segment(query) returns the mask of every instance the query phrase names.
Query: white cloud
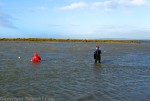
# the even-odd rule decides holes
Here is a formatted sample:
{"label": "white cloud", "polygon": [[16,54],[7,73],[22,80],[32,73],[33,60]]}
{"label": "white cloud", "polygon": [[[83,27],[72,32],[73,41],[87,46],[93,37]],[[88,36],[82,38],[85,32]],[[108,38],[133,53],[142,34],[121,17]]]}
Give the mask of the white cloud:
{"label": "white cloud", "polygon": [[88,3],[89,6],[88,7],[96,8],[100,7],[104,7],[106,9],[110,8],[108,9],[112,8],[117,7],[118,3],[114,1],[105,1],[103,2],[97,2],[89,4]]}
{"label": "white cloud", "polygon": [[128,5],[129,6],[143,6],[147,5],[148,1],[149,0],[108,0],[119,5],[124,6]]}
{"label": "white cloud", "polygon": [[83,2],[73,3],[69,5],[63,6],[58,9],[63,10],[70,10],[82,8],[96,8],[103,7],[105,11],[106,10],[110,10],[109,11],[118,7],[119,6],[126,6],[124,7],[129,6],[138,6],[136,7],[140,6],[144,6],[147,5],[148,1],[146,0],[107,0],[103,1],[90,3]]}
{"label": "white cloud", "polygon": [[93,7],[98,7],[103,5],[103,3],[101,2],[95,2],[90,5]]}
{"label": "white cloud", "polygon": [[69,5],[58,8],[61,10],[73,10],[74,9],[83,8],[87,7],[87,4],[83,2],[78,2],[80,3],[73,3]]}
{"label": "white cloud", "polygon": [[148,1],[146,0],[106,0],[108,1],[98,2],[92,3],[92,6],[97,7],[103,6],[106,7],[119,6],[125,6],[127,5],[130,6],[128,5],[133,6],[143,6],[147,5]]}
{"label": "white cloud", "polygon": [[107,7],[110,6],[111,6],[115,3],[117,2],[111,1],[105,1],[104,0],[103,5]]}
{"label": "white cloud", "polygon": [[146,26],[145,29],[150,30],[150,26]]}
{"label": "white cloud", "polygon": [[136,6],[143,6],[147,4],[147,1],[145,0],[132,0],[130,3],[131,5]]}

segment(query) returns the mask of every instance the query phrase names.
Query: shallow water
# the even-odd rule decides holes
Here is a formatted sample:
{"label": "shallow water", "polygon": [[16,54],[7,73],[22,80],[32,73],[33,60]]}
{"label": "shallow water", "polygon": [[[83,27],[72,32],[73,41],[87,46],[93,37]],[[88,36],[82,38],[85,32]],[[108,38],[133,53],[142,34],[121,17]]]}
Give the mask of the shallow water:
{"label": "shallow water", "polygon": [[[37,98],[50,98],[44,101],[149,101],[150,97],[150,60],[150,43],[132,44],[115,44],[93,43],[61,43],[39,42],[0,42],[0,91],[0,99],[5,100],[8,98],[23,98],[25,99],[30,98],[34,98],[34,100]],[[100,45],[102,52],[102,64],[94,64],[93,56],[93,52],[96,45]],[[41,63],[36,64],[29,61],[33,55],[34,52],[38,52],[42,59]]]}

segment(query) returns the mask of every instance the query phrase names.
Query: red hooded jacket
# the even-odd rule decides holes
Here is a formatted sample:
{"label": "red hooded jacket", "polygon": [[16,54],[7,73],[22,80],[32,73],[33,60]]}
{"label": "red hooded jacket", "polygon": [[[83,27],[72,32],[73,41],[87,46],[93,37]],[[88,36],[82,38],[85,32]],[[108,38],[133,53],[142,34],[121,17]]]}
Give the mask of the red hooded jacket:
{"label": "red hooded jacket", "polygon": [[37,53],[35,51],[34,55],[31,60],[34,62],[40,62],[41,60],[41,59]]}

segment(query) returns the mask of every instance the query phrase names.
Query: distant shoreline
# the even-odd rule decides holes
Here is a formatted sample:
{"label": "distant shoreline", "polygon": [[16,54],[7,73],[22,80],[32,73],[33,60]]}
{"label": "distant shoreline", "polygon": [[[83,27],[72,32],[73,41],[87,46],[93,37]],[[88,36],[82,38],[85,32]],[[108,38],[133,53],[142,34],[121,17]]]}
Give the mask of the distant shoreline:
{"label": "distant shoreline", "polygon": [[136,44],[141,42],[137,40],[108,40],[94,39],[61,39],[47,38],[0,38],[0,41],[22,41],[37,42],[92,42],[107,43],[123,43]]}

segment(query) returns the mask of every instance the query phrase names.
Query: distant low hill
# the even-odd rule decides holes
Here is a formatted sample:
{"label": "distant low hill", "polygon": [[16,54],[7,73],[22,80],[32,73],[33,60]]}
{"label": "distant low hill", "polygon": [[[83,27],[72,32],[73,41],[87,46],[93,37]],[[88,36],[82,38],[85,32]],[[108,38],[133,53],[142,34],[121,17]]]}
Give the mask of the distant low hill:
{"label": "distant low hill", "polygon": [[136,40],[108,40],[94,39],[61,39],[47,38],[0,38],[0,41],[27,41],[36,42],[34,41],[41,42],[93,42],[108,43],[129,43],[133,44],[136,43],[140,43],[140,41]]}

